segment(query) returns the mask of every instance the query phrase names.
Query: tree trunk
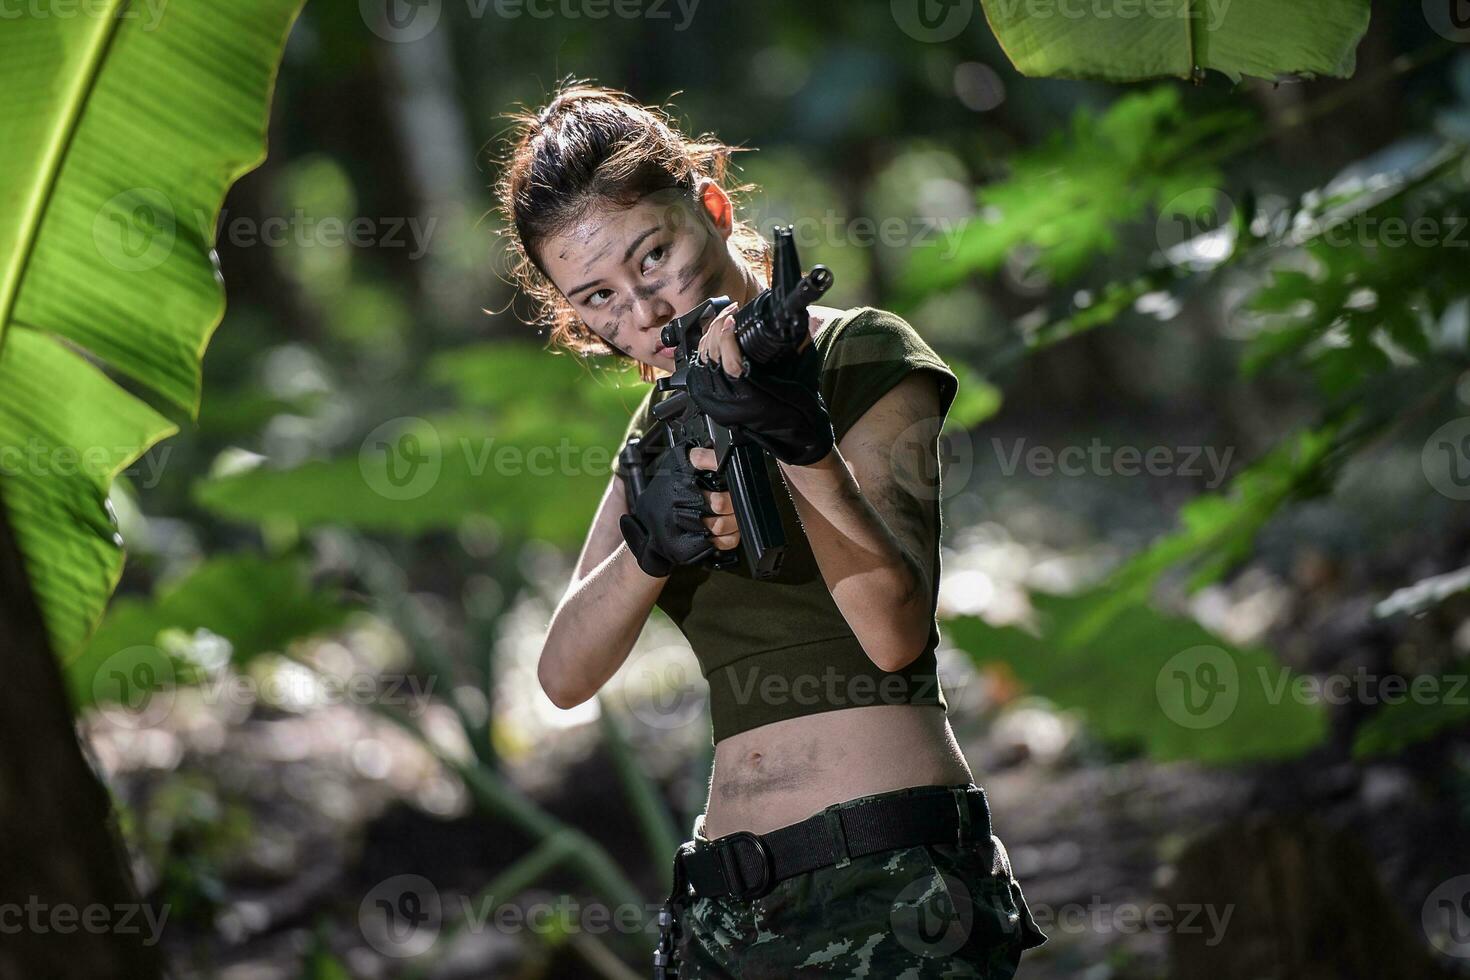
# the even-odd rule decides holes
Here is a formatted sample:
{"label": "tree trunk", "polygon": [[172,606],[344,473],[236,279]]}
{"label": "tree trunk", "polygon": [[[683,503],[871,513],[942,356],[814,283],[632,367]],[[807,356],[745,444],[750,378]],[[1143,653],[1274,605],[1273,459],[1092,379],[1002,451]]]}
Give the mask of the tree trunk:
{"label": "tree trunk", "polygon": [[109,795],[84,757],[57,659],[53,656],[4,505],[0,500],[0,635],[4,640],[6,676],[0,687],[0,977],[105,980],[148,980],[166,975],[157,932],[165,917],[141,904],[133,886],[124,848],[113,821]]}

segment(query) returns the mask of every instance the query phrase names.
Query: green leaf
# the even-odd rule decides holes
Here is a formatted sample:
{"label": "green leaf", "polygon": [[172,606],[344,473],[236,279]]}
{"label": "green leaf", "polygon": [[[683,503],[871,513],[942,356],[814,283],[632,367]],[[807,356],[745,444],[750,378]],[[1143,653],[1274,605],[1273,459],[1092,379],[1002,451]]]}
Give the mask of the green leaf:
{"label": "green leaf", "polygon": [[980,214],[964,226],[951,255],[916,250],[902,282],[905,295],[916,301],[931,290],[951,287],[975,271],[993,273],[1009,259],[1024,261],[1024,273],[1037,272],[1063,279],[1075,276],[1097,255],[1112,252],[1117,244],[1116,225],[1141,217],[1150,207],[1164,208],[1182,197],[1190,200],[1216,192],[1222,179],[1210,159],[1221,137],[1237,137],[1251,125],[1249,114],[1235,111],[1199,116],[1186,110],[1175,87],[1162,86],[1121,98],[1099,117],[1082,108],[1074,118],[1071,134],[1057,133],[1047,143],[1012,158],[1010,175],[979,190]]}
{"label": "green leaf", "polygon": [[215,221],[228,186],[263,159],[267,105],[281,48],[302,0],[261,0],[243,5],[180,0],[157,6],[113,1],[78,6],[66,0],[33,0],[0,33],[0,214],[0,450],[4,450],[3,491],[55,649],[62,658],[74,655],[95,625],[121,572],[122,545],[106,505],[106,491],[116,474],[176,427],[116,385],[78,353],[78,348],[191,416],[198,408],[202,351],[222,315],[224,298],[211,253]]}
{"label": "green leaf", "polygon": [[27,573],[49,629],[53,649],[66,660],[93,627],[121,575],[122,543],[107,497],[111,481],[157,439],[177,429],[142,402],[126,394],[80,355],[32,330],[14,330],[0,355],[0,441],[3,497],[27,565]]}
{"label": "green leaf", "polygon": [[1253,759],[1292,757],[1321,742],[1328,728],[1322,706],[1292,697],[1291,675],[1268,650],[1232,647],[1191,620],[1167,617],[1139,603],[1111,615],[1109,630],[1078,641],[1076,625],[1094,615],[1098,603],[1110,601],[1105,589],[1070,597],[1036,594],[1031,597],[1041,625],[1040,636],[1016,627],[991,627],[976,617],[945,620],[946,635],[978,663],[1003,660],[1030,689],[1063,707],[1079,709],[1103,739],[1124,745],[1140,745],[1152,759],[1222,763]]}
{"label": "green leaf", "polygon": [[1244,74],[1272,79],[1286,75],[1349,77],[1355,68],[1355,50],[1369,23],[1369,0],[1317,0],[1311,3],[1292,3],[1279,0],[1117,0],[1104,4],[1084,4],[1061,0],[982,0],[983,9],[996,37],[1013,65],[1024,75],[1128,81],[1170,76],[1190,79],[1201,69],[1218,70],[1237,82]]}
{"label": "green leaf", "polygon": [[578,543],[611,475],[611,464],[629,416],[642,400],[643,386],[614,387],[589,375],[584,365],[531,346],[499,342],[440,354],[430,365],[430,376],[454,390],[461,401],[483,410],[388,420],[366,436],[352,457],[307,463],[291,470],[261,468],[197,483],[193,499],[223,517],[252,521],[286,519],[308,526],[331,524],[406,534],[454,528],[470,516],[487,516],[517,532],[567,546]]}
{"label": "green leaf", "polygon": [[1428,675],[1408,679],[1402,699],[1385,705],[1357,730],[1353,747],[1354,757],[1360,759],[1391,753],[1429,738],[1441,731],[1470,722],[1470,687],[1466,683],[1466,673],[1460,673],[1440,676]]}
{"label": "green leaf", "polygon": [[1247,377],[1271,368],[1298,373],[1304,368],[1311,372],[1320,390],[1330,396],[1345,395],[1389,372],[1438,360],[1433,333],[1439,322],[1463,296],[1464,258],[1451,244],[1464,228],[1470,207],[1470,190],[1456,170],[1444,175],[1445,163],[1461,164],[1463,153],[1437,156],[1417,174],[1384,175],[1365,184],[1359,196],[1325,214],[1305,207],[1294,216],[1295,223],[1313,229],[1298,248],[1291,248],[1269,273],[1270,281],[1245,304],[1259,332],[1252,337],[1241,363]]}
{"label": "green leaf", "polygon": [[326,593],[311,590],[303,563],[294,559],[270,559],[248,554],[212,557],[179,582],[160,589],[152,598],[118,597],[80,656],[67,666],[66,678],[77,708],[101,701],[128,701],[165,684],[176,675],[162,635],[169,630],[207,630],[229,642],[231,659],[238,665],[262,653],[281,650],[288,642],[339,626],[353,607]]}

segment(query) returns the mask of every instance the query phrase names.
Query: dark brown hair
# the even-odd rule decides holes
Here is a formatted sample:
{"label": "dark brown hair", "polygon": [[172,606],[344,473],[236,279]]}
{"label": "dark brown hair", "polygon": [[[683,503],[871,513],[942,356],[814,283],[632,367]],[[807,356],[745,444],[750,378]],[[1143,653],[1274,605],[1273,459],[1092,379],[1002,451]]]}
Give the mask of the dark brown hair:
{"label": "dark brown hair", "polygon": [[[753,185],[724,186],[731,154],[742,148],[728,146],[709,134],[687,138],[661,108],[642,105],[627,93],[567,77],[544,108],[506,113],[512,123],[495,190],[509,245],[512,281],[537,305],[534,325],[548,329],[551,345],[582,356],[607,355],[633,359],[606,344],[584,322],[546,274],[538,252],[543,241],[567,229],[598,205],[632,206],[647,195],[664,190],[692,195],[697,181],[705,176],[719,183],[731,197],[753,189]],[[753,271],[769,282],[770,246],[753,226],[737,219],[731,239]],[[654,369],[639,362],[640,377],[651,382]]]}

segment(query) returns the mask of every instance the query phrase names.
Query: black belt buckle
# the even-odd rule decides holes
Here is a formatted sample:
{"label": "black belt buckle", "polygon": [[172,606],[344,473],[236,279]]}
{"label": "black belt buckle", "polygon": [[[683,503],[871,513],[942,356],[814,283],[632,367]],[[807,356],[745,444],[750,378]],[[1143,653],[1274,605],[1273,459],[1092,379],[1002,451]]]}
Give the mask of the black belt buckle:
{"label": "black belt buckle", "polygon": [[[774,868],[771,854],[759,836],[747,831],[739,831],[726,836],[717,845],[724,880],[732,896],[744,900],[759,898],[769,892],[774,884]],[[754,882],[747,884],[735,855],[736,844],[748,841],[760,859],[760,877]]]}

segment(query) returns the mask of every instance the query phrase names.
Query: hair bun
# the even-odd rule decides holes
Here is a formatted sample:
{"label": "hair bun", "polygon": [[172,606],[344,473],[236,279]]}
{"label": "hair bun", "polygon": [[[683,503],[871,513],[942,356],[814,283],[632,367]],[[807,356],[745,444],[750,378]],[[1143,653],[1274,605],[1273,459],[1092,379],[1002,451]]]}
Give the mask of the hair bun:
{"label": "hair bun", "polygon": [[543,127],[547,125],[554,114],[564,103],[565,99],[565,95],[558,95],[542,110],[538,117],[538,124]]}

